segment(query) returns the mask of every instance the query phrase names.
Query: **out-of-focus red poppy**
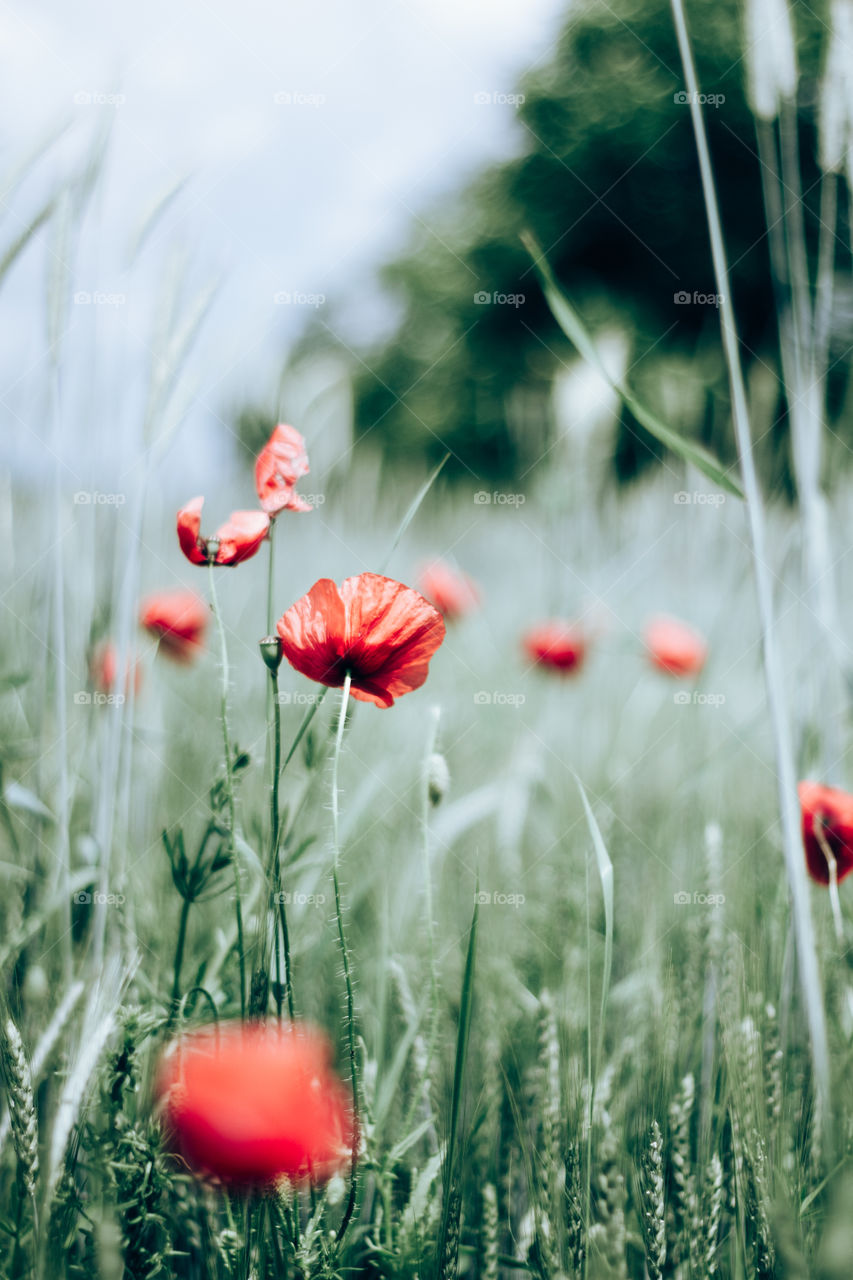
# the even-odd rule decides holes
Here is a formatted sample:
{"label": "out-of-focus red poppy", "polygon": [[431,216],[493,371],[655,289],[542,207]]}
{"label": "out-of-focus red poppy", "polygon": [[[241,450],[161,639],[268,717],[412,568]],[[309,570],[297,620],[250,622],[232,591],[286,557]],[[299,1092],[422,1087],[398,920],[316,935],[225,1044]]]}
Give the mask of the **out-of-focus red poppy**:
{"label": "out-of-focus red poppy", "polygon": [[209,606],[193,592],[182,590],[161,591],[146,598],[140,605],[140,621],[142,626],[159,641],[162,650],[178,661],[189,662],[196,656],[202,647],[209,616]]}
{"label": "out-of-focus red poppy", "polygon": [[445,625],[439,612],[415,590],[391,579],[372,572],[345,579],[340,590],[332,580],[322,578],[278,620],[277,627],[285,656],[294,668],[312,679],[330,687],[341,687],[349,672],[353,698],[390,708],[395,698],[420,687],[426,679],[430,660],[445,636]]}
{"label": "out-of-focus red poppy", "polygon": [[255,555],[268,534],[270,522],[268,514],[260,511],[235,511],[215,534],[207,538],[200,536],[201,516],[204,498],[196,497],[186,504],[177,514],[177,530],[181,550],[191,563],[201,565],[212,563],[223,566],[236,565]]}
{"label": "out-of-focus red poppy", "polygon": [[701,634],[686,623],[670,617],[661,616],[650,620],[645,627],[644,640],[650,660],[658,669],[676,677],[686,677],[700,674],[707,658],[707,645]]}
{"label": "out-of-focus red poppy", "polygon": [[826,854],[827,850],[836,863],[836,872],[839,883],[853,868],[853,796],[841,790],[813,782],[801,782],[798,787],[802,818],[802,831],[808,871],[813,880],[822,885],[830,884],[830,869]]}
{"label": "out-of-focus red poppy", "polygon": [[273,517],[285,509],[303,512],[312,510],[311,504],[295,492],[295,486],[298,480],[310,471],[303,436],[290,425],[279,424],[274,429],[267,443],[256,459],[255,470],[256,488],[261,506],[266,513]]}
{"label": "out-of-focus red poppy", "polygon": [[527,656],[536,663],[563,673],[577,670],[585,659],[588,639],[578,624],[567,621],[551,620],[531,628],[522,638],[522,645]]}
{"label": "out-of-focus red poppy", "polygon": [[328,1042],[321,1034],[308,1028],[275,1024],[232,1024],[199,1031],[183,1038],[166,1057],[159,1072],[158,1093],[164,1101],[165,1115],[179,1151],[195,1171],[244,1185],[265,1184],[280,1176],[316,1181],[330,1176],[346,1163],[351,1153],[352,1116],[343,1086],[331,1068]]}
{"label": "out-of-focus red poppy", "polygon": [[[89,669],[91,683],[98,692],[107,695],[112,694],[115,690],[118,663],[116,647],[111,641],[107,640],[97,645],[91,655]],[[134,660],[132,664],[128,663],[126,668],[124,686],[125,693],[129,692],[132,672],[134,693],[138,694],[141,686],[142,672],[138,663]]]}
{"label": "out-of-focus red poppy", "polygon": [[479,601],[479,593],[476,584],[467,576],[457,571],[440,559],[436,559],[423,567],[419,575],[418,584],[425,598],[431,602],[448,621],[455,621],[476,607]]}

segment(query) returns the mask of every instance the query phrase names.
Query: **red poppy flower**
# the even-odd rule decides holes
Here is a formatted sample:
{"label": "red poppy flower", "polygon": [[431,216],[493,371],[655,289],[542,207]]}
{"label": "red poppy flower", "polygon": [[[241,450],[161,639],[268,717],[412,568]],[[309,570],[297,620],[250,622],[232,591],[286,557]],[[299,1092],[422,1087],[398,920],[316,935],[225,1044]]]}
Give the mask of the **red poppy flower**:
{"label": "red poppy flower", "polygon": [[420,687],[426,679],[430,660],[445,636],[445,625],[438,611],[416,591],[394,580],[370,572],[345,579],[340,590],[330,579],[321,579],[277,621],[277,629],[286,658],[294,668],[310,678],[331,687],[341,687],[349,671],[353,698],[390,708],[395,698]]}
{"label": "red poppy flower", "polygon": [[835,859],[837,878],[839,882],[853,869],[853,796],[841,790],[813,782],[801,782],[798,787],[802,816],[802,831],[808,871],[813,880],[822,885],[830,884],[830,874],[826,851]]}
{"label": "red poppy flower", "polygon": [[344,1087],[330,1068],[328,1044],[319,1033],[295,1026],[234,1024],[201,1030],[183,1038],[161,1067],[157,1093],[165,1100],[165,1114],[177,1145],[188,1164],[197,1171],[245,1185],[265,1184],[282,1175],[314,1181],[330,1176],[348,1160],[351,1147],[351,1118]]}
{"label": "red poppy flower", "polygon": [[270,521],[266,513],[258,511],[235,511],[211,538],[200,537],[201,515],[204,499],[198,496],[189,502],[177,513],[177,530],[181,550],[191,563],[202,565],[212,562],[218,565],[235,565],[255,555],[268,534]]}
{"label": "red poppy flower", "polygon": [[418,578],[418,584],[426,599],[430,601],[448,621],[456,620],[472,610],[478,604],[479,594],[475,583],[465,575],[458,572],[438,558],[423,568]]}
{"label": "red poppy flower", "polygon": [[566,673],[579,668],[586,654],[587,637],[577,624],[565,621],[553,620],[538,625],[529,630],[522,639],[523,648],[528,657],[538,664]]}
{"label": "red poppy flower", "polygon": [[265,446],[256,459],[255,470],[256,489],[262,509],[273,518],[284,509],[304,512],[312,510],[311,504],[295,493],[295,486],[298,480],[309,472],[308,460],[303,437],[291,426],[279,424],[275,428]]}
{"label": "red poppy flower", "polygon": [[699,674],[703,667],[707,656],[707,645],[699,632],[687,624],[676,619],[662,616],[651,620],[645,628],[644,639],[650,660],[658,669],[677,677],[685,677]]}
{"label": "red poppy flower", "polygon": [[178,661],[189,662],[199,652],[202,645],[209,616],[209,609],[206,603],[193,592],[181,590],[157,592],[142,602],[140,612],[140,624],[158,639],[161,649]]}
{"label": "red poppy flower", "polygon": [[[116,682],[118,661],[115,645],[108,639],[97,646],[91,656],[89,664],[89,671],[91,683],[98,692],[108,695],[114,691]],[[126,694],[129,690],[132,670],[134,691],[137,695],[140,691],[142,672],[138,664],[135,660],[132,665],[128,663],[126,668],[124,685]]]}

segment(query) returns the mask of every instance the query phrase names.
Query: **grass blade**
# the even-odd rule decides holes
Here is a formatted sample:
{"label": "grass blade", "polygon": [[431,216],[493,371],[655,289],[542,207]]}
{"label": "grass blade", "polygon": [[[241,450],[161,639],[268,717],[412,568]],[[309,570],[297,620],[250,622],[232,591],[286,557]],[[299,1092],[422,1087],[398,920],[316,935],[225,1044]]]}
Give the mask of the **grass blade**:
{"label": "grass blade", "polygon": [[384,573],[396,549],[438,476],[446,464],[450,456],[449,451],[443,457],[420,489],[407,510],[397,531],[390,548],[383,560],[378,572]]}

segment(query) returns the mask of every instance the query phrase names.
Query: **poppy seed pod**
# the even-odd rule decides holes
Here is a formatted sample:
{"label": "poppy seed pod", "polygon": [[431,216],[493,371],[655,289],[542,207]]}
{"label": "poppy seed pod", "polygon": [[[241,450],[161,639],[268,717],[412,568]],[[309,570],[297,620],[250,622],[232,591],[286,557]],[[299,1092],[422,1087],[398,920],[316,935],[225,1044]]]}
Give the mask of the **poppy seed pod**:
{"label": "poppy seed pod", "polygon": [[281,637],[270,635],[260,639],[259,645],[261,656],[268,670],[273,674],[277,673],[283,657]]}

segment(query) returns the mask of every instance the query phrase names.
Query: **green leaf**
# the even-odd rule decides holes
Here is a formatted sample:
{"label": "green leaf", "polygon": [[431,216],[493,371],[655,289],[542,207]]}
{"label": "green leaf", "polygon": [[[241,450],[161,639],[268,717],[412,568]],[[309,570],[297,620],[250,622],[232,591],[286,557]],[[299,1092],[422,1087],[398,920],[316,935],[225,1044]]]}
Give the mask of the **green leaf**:
{"label": "green leaf", "polygon": [[614,919],[614,887],[613,866],[582,784],[576,774],[575,777],[585,811],[587,823],[593,843],[603,895],[605,918],[605,948],[595,1069],[595,1078],[598,1078],[601,1060],[607,999],[609,992],[612,968]]}
{"label": "green leaf", "polygon": [[614,380],[602,363],[591,336],[578,313],[557,282],[540,246],[530,233],[524,232],[521,238],[531,256],[549,306],[560,327],[584,359],[600,374],[642,426],[670,451],[693,465],[713,482],[730,494],[742,499],[744,495],[740,487],[723,466],[709,451],[667,426],[651,411],[644,406],[625,385]]}

